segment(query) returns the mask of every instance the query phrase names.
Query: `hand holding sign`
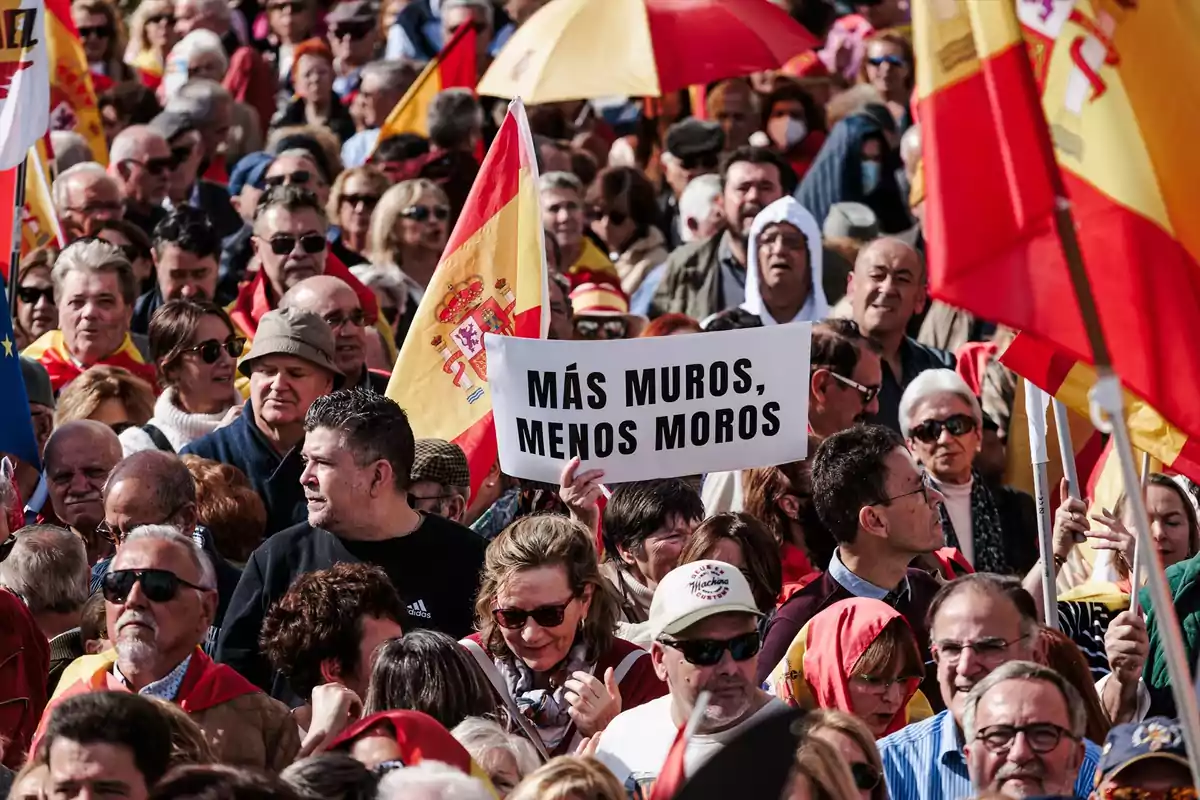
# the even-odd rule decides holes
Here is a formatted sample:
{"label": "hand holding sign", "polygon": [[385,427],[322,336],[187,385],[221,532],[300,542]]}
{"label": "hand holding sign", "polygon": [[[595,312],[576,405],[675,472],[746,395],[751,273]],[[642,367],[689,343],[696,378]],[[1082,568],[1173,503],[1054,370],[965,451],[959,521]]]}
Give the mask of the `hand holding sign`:
{"label": "hand holding sign", "polygon": [[579,473],[580,457],[570,459],[564,468],[561,476],[559,494],[561,499],[570,511],[571,515],[587,527],[594,534],[598,533],[600,519],[599,500],[604,491],[600,483],[604,475],[604,470],[590,470]]}

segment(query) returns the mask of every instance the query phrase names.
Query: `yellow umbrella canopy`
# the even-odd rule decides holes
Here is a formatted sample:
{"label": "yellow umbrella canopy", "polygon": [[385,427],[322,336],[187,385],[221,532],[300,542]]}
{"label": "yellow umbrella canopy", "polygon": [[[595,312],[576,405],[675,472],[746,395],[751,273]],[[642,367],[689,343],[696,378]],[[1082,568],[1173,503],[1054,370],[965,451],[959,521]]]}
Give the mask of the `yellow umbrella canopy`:
{"label": "yellow umbrella canopy", "polygon": [[478,94],[499,97],[521,97],[527,105],[613,96],[655,97],[692,85],[779,67],[792,57],[817,45],[814,37],[785,12],[767,0],[556,0],[545,5],[516,31],[478,84]]}

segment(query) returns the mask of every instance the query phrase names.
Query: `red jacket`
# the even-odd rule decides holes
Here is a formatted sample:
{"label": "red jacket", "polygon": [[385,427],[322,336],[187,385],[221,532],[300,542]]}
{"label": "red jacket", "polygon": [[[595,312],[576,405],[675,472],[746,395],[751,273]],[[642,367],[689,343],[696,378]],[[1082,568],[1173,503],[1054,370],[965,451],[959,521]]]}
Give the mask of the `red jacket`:
{"label": "red jacket", "polygon": [[47,684],[50,656],[48,643],[23,601],[7,590],[0,590],[0,763],[12,769],[19,769],[32,747],[36,728],[47,702]]}

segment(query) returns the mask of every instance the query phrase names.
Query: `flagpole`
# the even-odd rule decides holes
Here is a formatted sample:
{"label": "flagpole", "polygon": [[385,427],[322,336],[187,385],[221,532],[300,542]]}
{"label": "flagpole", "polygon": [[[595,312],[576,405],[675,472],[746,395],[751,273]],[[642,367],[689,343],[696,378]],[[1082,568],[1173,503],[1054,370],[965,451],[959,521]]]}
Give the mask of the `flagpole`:
{"label": "flagpole", "polygon": [[25,201],[25,187],[27,164],[27,158],[21,161],[16,167],[13,220],[12,241],[9,266],[9,279],[8,283],[10,311],[13,321],[17,316],[17,302],[20,258],[21,258],[22,219]]}
{"label": "flagpole", "polygon": [[1052,399],[1055,423],[1063,471],[1063,475],[1067,478],[1069,495],[1073,499],[1082,499],[1082,492],[1078,482],[1077,469],[1067,409],[1063,401],[1056,399]]}
{"label": "flagpole", "polygon": [[1053,548],[1053,525],[1049,499],[1048,452],[1045,413],[1045,393],[1030,381],[1024,380],[1025,403],[1034,478],[1035,500],[1037,506],[1040,558],[1042,573],[1043,614],[1046,627],[1058,630],[1058,617]]}

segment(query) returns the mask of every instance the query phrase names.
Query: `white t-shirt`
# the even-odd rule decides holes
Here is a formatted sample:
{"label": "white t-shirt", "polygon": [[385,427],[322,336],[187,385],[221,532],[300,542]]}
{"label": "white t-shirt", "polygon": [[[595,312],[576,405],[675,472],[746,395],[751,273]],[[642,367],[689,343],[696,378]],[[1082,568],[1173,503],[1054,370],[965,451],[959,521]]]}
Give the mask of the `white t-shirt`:
{"label": "white t-shirt", "polygon": [[[619,714],[602,733],[595,756],[610,769],[624,786],[629,787],[631,778],[639,785],[649,788],[657,777],[678,732],[678,728],[671,714],[671,696],[667,695]],[[685,756],[685,773],[690,776],[708,759],[745,729],[772,715],[786,712],[789,708],[778,699],[772,698],[760,709],[737,725],[717,733],[694,735],[689,742]]]}
{"label": "white t-shirt", "polygon": [[973,526],[971,508],[971,495],[973,479],[965,484],[952,484],[936,482],[936,488],[945,498],[945,505],[959,543],[960,549],[970,564],[974,565]]}

